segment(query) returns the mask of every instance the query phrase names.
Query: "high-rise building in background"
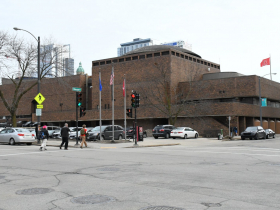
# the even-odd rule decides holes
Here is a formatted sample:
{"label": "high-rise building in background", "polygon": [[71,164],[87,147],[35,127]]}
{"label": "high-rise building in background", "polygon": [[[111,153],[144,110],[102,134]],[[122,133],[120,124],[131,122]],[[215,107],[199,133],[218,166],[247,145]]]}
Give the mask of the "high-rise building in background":
{"label": "high-rise building in background", "polygon": [[[66,45],[62,45],[50,44],[51,45],[47,45],[41,46],[41,53],[44,55],[40,64],[45,70],[47,73],[46,72],[46,77],[50,78],[67,76],[74,75],[74,59],[70,57],[70,44]],[[50,66],[49,63],[53,63]]]}
{"label": "high-rise building in background", "polygon": [[131,42],[130,42],[119,44],[122,46],[118,48],[118,56],[121,56],[129,52],[130,51],[135,50],[135,49],[147,46],[153,45],[153,40],[149,38],[147,39],[136,38]]}
{"label": "high-rise building in background", "polygon": [[186,49],[192,51],[192,45],[187,43],[184,42],[186,41],[180,40],[172,42],[167,42],[161,43],[150,38],[144,39],[139,38],[135,38],[132,42],[130,42],[119,44],[122,46],[117,49],[118,53],[118,56],[121,56],[131,51],[142,47],[154,45],[166,45],[175,46]]}

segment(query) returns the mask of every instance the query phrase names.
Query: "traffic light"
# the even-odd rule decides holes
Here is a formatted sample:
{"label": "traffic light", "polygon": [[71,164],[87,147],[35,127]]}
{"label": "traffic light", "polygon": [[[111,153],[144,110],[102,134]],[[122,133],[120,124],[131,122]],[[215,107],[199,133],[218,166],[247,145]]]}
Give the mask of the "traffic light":
{"label": "traffic light", "polygon": [[135,94],[136,98],[135,96],[136,101],[135,104],[135,108],[139,107],[140,105],[140,94],[137,93]]}
{"label": "traffic light", "polygon": [[127,116],[132,118],[132,109],[126,109],[127,113],[126,114]]}
{"label": "traffic light", "polygon": [[136,105],[136,93],[132,93],[131,96],[131,105],[134,109]]}
{"label": "traffic light", "polygon": [[82,104],[82,93],[78,93],[77,91],[76,96],[76,101],[77,107],[80,107]]}
{"label": "traffic light", "polygon": [[80,107],[80,117],[81,117],[85,116],[86,112],[86,109],[82,107]]}

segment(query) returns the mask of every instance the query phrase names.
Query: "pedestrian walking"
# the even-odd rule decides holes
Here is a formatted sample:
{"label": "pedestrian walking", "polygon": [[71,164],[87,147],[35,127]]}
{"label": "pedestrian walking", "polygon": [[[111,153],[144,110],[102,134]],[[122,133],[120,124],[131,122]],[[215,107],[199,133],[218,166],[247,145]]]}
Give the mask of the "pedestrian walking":
{"label": "pedestrian walking", "polygon": [[47,126],[45,124],[40,131],[39,134],[39,139],[43,140],[42,141],[42,143],[40,148],[41,152],[43,150],[47,150],[46,147],[47,141],[49,137],[49,134],[47,130]]}
{"label": "pedestrian walking", "polygon": [[237,135],[238,131],[237,133],[238,130],[237,127],[234,127],[234,133],[236,137]]}
{"label": "pedestrian walking", "polygon": [[83,127],[80,132],[80,136],[82,140],[82,142],[80,148],[83,148],[83,144],[85,144],[85,147],[87,147],[86,138],[87,131],[86,126],[84,123]]}
{"label": "pedestrian walking", "polygon": [[232,136],[233,131],[233,127],[230,127],[230,135],[232,138],[233,134]]}
{"label": "pedestrian walking", "polygon": [[66,122],[65,125],[61,130],[62,142],[60,146],[60,150],[65,143],[64,149],[67,150],[68,150],[68,141],[70,129],[69,130],[68,125]]}

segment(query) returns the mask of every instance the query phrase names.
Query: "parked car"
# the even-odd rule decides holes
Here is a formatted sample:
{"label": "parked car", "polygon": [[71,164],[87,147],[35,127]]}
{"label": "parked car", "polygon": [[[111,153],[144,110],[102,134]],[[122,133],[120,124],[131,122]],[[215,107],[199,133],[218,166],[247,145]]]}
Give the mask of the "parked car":
{"label": "parked car", "polygon": [[156,139],[158,139],[158,137],[163,137],[167,139],[171,136],[170,135],[171,131],[175,128],[173,125],[159,125],[155,126],[155,127],[152,132],[153,137]]}
{"label": "parked car", "polygon": [[[135,129],[133,127],[129,127],[127,128],[126,129],[126,137],[129,138],[133,138],[133,137],[135,133]],[[146,138],[147,136],[147,132],[145,131],[143,131],[143,138]]]}
{"label": "parked car", "polygon": [[50,138],[53,138],[53,134],[55,131],[56,130],[60,129],[59,128],[58,126],[47,126],[47,128]]}
{"label": "parked car", "polygon": [[3,143],[8,143],[11,145],[13,145],[17,143],[27,143],[25,144],[30,145],[37,140],[35,140],[35,135],[30,132],[29,130],[22,128],[7,128],[0,131],[0,142]]}
{"label": "parked car", "polygon": [[[101,140],[112,140],[112,125],[104,125],[106,126],[101,126]],[[92,130],[88,132],[89,134],[87,138],[87,140],[99,140],[100,138],[100,126],[98,126],[92,129]],[[114,125],[114,140],[122,140],[124,135],[124,131],[123,127],[122,127],[118,125]]]}
{"label": "parked car", "polygon": [[266,139],[266,133],[264,129],[262,128],[264,127],[258,126],[250,126],[252,127],[247,127],[246,130],[241,133],[241,139],[244,140],[245,138],[249,138],[251,141],[254,137],[255,140],[256,138],[256,140],[261,138]]}
{"label": "parked car", "polygon": [[174,129],[173,129],[170,134],[171,134],[170,137],[174,138],[172,139],[179,138],[185,138],[183,139],[192,138],[197,138],[198,136],[198,132],[193,129],[189,127],[178,127]]}
{"label": "parked car", "polygon": [[52,134],[52,138],[61,138],[61,128],[56,128]]}
{"label": "parked car", "polygon": [[275,138],[275,132],[274,131],[270,129],[266,129],[266,131],[265,129],[266,135],[267,140],[270,136],[271,137]]}
{"label": "parked car", "polygon": [[35,128],[27,128],[25,129],[29,130],[30,133],[34,135],[35,139],[37,138],[36,135],[36,133]]}
{"label": "parked car", "polygon": [[23,125],[24,123],[25,125],[26,121],[18,121],[17,123],[17,127],[22,127]]}
{"label": "parked car", "polygon": [[29,121],[27,122],[23,124],[22,123],[22,127],[32,127],[33,126],[33,122],[31,121]]}
{"label": "parked car", "polygon": [[[70,139],[76,139],[76,132],[77,128],[75,127],[69,127],[70,131],[69,136]],[[80,131],[82,128],[83,127],[78,127],[78,136],[80,136]]]}

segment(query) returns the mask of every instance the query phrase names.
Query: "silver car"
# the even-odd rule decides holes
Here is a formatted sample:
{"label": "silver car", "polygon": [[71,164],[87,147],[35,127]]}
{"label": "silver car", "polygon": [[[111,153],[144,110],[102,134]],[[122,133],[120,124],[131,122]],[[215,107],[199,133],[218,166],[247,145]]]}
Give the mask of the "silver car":
{"label": "silver car", "polygon": [[0,131],[0,143],[8,143],[11,145],[13,145],[17,143],[27,143],[27,145],[29,145],[33,144],[31,143],[36,141],[35,136],[34,134],[33,134],[28,130],[24,128],[7,128]]}

